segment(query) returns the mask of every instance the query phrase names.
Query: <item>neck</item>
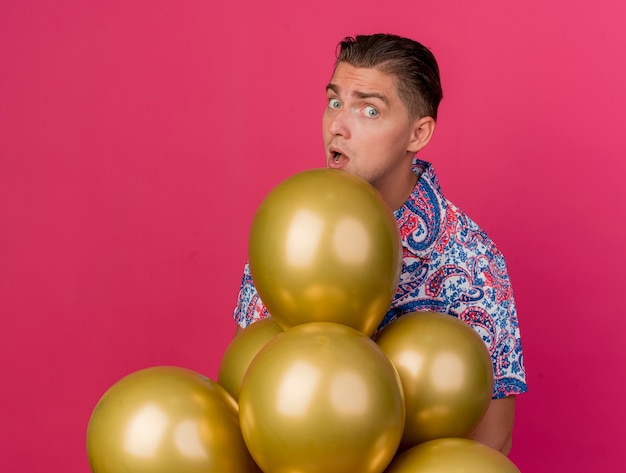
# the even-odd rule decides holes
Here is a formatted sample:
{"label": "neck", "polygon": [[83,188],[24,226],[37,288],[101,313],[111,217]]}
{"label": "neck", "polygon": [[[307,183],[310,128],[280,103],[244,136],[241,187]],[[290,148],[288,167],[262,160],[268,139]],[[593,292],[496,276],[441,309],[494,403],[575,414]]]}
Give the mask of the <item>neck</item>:
{"label": "neck", "polygon": [[406,202],[414,188],[414,187],[418,180],[418,176],[411,169],[410,173],[405,173],[401,179],[397,180],[391,185],[383,187],[376,187],[391,210],[394,211],[398,210]]}

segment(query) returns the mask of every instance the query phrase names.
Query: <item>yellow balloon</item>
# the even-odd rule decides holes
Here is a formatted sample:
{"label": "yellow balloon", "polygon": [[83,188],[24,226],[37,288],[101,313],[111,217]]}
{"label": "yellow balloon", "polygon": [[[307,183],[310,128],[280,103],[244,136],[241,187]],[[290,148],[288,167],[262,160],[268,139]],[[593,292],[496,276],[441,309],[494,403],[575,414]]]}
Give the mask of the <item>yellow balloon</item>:
{"label": "yellow balloon", "polygon": [[260,297],[277,323],[285,329],[301,323],[316,322],[333,322],[347,325],[371,336],[382,320],[391,303],[399,281],[402,254],[399,231],[393,214],[375,188],[362,179],[342,171],[331,169],[313,169],[295,174],[274,188],[261,203],[252,222],[249,240],[249,258],[251,274]]}
{"label": "yellow balloon", "polygon": [[251,362],[259,351],[269,340],[282,331],[279,325],[271,318],[266,318],[257,321],[238,333],[228,346],[223,356],[218,373],[218,383],[230,393],[236,401],[238,400],[243,378]]}
{"label": "yellow balloon", "polygon": [[121,379],[107,390],[96,405],[88,423],[86,440],[89,463],[93,473],[118,473],[122,472],[145,473],[235,473],[260,472],[246,449],[239,426],[237,404],[229,394],[215,382],[193,371],[182,368],[162,366],[139,370]]}
{"label": "yellow balloon", "polygon": [[397,450],[404,426],[404,403],[399,379],[392,364],[373,341],[362,333],[344,325],[326,322],[318,322],[298,325],[277,335],[262,348],[249,367],[242,384],[239,401],[241,427],[245,442],[251,454],[261,469],[266,472],[335,473],[357,472],[362,473],[381,473],[389,463]]}
{"label": "yellow balloon", "polygon": [[401,454],[391,462],[385,473],[521,473],[513,462],[500,452],[470,439],[456,438],[445,438],[432,440],[413,447]]}
{"label": "yellow balloon", "polygon": [[471,434],[484,415],[491,399],[493,387],[493,370],[490,355],[485,344],[477,333],[461,320],[451,315],[432,312],[416,312],[399,317],[383,328],[376,338],[376,342],[396,367],[402,383],[406,405],[406,423],[401,445],[401,450],[428,440],[449,437],[465,437]]}

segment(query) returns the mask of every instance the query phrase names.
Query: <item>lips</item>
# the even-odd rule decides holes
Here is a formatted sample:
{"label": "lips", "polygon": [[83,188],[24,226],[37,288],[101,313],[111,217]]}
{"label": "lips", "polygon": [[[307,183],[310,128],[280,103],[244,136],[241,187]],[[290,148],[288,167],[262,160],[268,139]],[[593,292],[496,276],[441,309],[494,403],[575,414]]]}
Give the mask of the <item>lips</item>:
{"label": "lips", "polygon": [[342,168],[348,163],[349,159],[347,155],[340,148],[334,147],[330,147],[328,151],[328,167],[333,168]]}

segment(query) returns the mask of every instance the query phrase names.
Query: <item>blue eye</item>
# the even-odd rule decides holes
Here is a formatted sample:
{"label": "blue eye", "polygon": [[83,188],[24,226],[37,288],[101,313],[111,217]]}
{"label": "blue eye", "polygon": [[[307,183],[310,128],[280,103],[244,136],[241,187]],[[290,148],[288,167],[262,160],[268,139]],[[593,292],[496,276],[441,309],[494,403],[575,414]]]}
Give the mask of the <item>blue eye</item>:
{"label": "blue eye", "polygon": [[330,99],[329,100],[329,108],[333,109],[337,109],[341,108],[341,103],[338,99],[332,98]]}
{"label": "blue eye", "polygon": [[379,115],[379,113],[377,109],[372,106],[366,106],[365,109],[365,114],[369,117],[375,117]]}

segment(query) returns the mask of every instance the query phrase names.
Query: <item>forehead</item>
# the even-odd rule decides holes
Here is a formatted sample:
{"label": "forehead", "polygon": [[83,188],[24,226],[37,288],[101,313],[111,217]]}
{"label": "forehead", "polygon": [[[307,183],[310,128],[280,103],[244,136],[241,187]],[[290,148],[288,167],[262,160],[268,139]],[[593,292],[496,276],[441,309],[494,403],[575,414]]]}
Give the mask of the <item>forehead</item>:
{"label": "forehead", "polygon": [[390,101],[399,100],[396,84],[395,77],[376,68],[366,68],[356,67],[341,61],[336,68],[328,88],[336,92],[341,95],[353,95],[356,93],[374,93],[381,94],[388,98]]}

